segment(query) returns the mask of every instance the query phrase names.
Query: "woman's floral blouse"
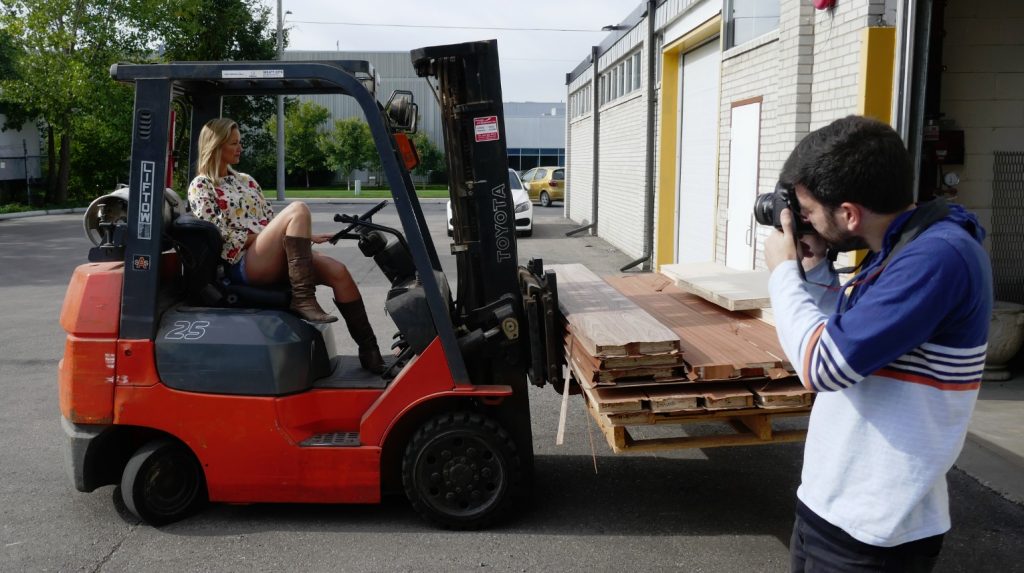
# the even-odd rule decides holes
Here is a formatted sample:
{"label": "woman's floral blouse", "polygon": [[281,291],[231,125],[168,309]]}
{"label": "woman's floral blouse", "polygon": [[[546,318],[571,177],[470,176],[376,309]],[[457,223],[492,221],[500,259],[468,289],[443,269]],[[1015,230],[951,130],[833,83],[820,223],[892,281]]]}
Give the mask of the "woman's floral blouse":
{"label": "woman's floral blouse", "polygon": [[220,179],[215,183],[206,176],[197,176],[191,183],[188,190],[188,199],[191,212],[198,218],[214,223],[219,228],[224,242],[221,257],[232,264],[239,262],[245,253],[244,246],[249,232],[259,233],[267,226],[274,215],[274,211],[264,197],[260,187],[253,178],[246,174],[234,172]]}

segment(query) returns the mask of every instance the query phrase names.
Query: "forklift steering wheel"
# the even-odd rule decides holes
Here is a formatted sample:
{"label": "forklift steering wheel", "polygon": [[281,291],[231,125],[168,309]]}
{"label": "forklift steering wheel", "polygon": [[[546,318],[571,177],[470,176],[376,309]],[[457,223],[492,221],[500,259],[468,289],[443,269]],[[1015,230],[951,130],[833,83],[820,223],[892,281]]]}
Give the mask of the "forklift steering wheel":
{"label": "forklift steering wheel", "polygon": [[332,244],[336,244],[339,239],[344,238],[358,238],[358,234],[354,235],[349,233],[355,228],[361,226],[361,222],[370,220],[372,216],[381,210],[388,204],[388,200],[385,199],[358,217],[344,214],[335,214],[334,219],[335,222],[349,223],[347,227],[337,233],[328,240]]}
{"label": "forklift steering wheel", "polygon": [[371,217],[382,209],[388,204],[388,200],[383,200],[368,211],[359,217],[362,221]]}

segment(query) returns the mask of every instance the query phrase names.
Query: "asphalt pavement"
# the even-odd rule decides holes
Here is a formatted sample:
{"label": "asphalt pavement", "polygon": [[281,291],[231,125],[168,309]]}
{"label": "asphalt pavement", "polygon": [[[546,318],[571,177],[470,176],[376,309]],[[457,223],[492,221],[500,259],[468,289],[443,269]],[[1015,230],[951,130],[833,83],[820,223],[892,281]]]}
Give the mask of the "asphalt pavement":
{"label": "asphalt pavement", "polygon": [[[443,532],[421,521],[402,497],[389,497],[380,505],[215,505],[184,521],[157,529],[137,522],[118,506],[111,485],[85,495],[74,490],[63,468],[56,375],[65,337],[57,321],[67,283],[75,266],[84,262],[89,245],[82,232],[81,213],[0,220],[0,389],[0,571],[723,571],[787,571],[788,543],[801,461],[802,444],[688,450],[663,454],[613,455],[576,398],[570,404],[565,445],[554,445],[560,399],[551,389],[531,389],[531,409],[537,458],[532,500],[512,520],[481,532]],[[1019,549],[1024,543],[1024,505],[1000,480],[1021,486],[1019,462],[1024,380],[985,386],[964,456],[977,452],[979,458],[948,474],[953,521],[937,571],[1024,571]],[[558,207],[535,208],[535,235],[518,241],[520,258],[543,257],[546,263],[581,262],[599,274],[612,274],[632,259],[593,236],[564,237],[573,226]],[[381,311],[387,286],[383,275],[349,243],[323,249],[346,263],[361,287],[380,339],[387,340],[395,327]],[[339,200],[313,203],[315,233],[334,230],[333,213],[360,213],[368,203]],[[433,238],[451,281],[455,277],[444,229],[444,203],[424,203]],[[392,206],[375,219],[386,225],[399,225]],[[350,344],[343,325],[335,324],[338,344]],[[330,294],[322,288],[319,295],[326,308]]]}

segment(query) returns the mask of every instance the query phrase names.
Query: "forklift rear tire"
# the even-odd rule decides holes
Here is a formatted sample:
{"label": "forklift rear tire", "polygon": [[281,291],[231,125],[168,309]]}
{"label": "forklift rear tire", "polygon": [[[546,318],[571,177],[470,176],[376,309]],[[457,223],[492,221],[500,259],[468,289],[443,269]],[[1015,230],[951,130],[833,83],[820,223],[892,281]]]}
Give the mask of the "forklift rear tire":
{"label": "forklift rear tire", "polygon": [[523,485],[520,459],[515,444],[509,435],[497,422],[481,414],[469,412],[454,412],[438,416],[425,423],[415,434],[406,449],[402,464],[402,476],[405,492],[414,509],[428,520],[449,529],[481,529],[510,513],[514,499],[520,496]]}
{"label": "forklift rear tire", "polygon": [[202,469],[192,452],[177,442],[167,439],[158,439],[146,443],[133,454],[123,472],[121,482],[121,494],[127,509],[141,520],[154,526],[164,525],[187,517],[207,501],[207,493]]}

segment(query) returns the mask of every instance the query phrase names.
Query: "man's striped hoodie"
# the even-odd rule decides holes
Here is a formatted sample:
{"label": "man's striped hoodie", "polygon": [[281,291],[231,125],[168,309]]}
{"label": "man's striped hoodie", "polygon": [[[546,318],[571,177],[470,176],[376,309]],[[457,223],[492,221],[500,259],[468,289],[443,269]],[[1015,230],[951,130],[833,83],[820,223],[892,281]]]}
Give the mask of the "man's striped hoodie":
{"label": "man's striped hoodie", "polygon": [[962,447],[982,376],[992,304],[991,264],[982,246],[984,232],[975,217],[957,205],[950,205],[948,216],[930,226],[882,266],[913,211],[901,214],[888,228],[881,252],[869,254],[862,271],[844,287],[836,309],[819,309],[799,276],[796,261],[786,261],[775,268],[768,283],[781,344],[805,386],[819,392],[812,408],[798,497],[810,510],[864,543],[888,547],[946,532],[950,527],[946,476]]}

